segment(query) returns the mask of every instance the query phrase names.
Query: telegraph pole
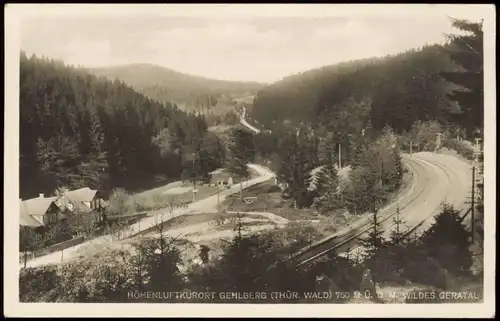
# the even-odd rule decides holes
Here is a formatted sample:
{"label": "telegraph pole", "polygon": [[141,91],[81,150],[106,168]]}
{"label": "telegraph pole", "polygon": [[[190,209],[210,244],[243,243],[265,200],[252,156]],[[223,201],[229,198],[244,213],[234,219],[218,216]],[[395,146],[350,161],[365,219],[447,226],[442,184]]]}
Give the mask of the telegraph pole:
{"label": "telegraph pole", "polygon": [[400,227],[399,222],[400,224],[399,217],[400,213],[399,204],[399,194],[398,197],[396,213],[396,232],[399,237],[400,233]]}
{"label": "telegraph pole", "polygon": [[474,218],[475,202],[475,166],[473,166],[472,169],[472,181],[471,200],[471,229],[472,233],[471,237],[473,243],[474,242],[475,226]]}
{"label": "telegraph pole", "polygon": [[220,206],[219,191],[219,185],[217,182],[216,186],[217,184],[217,207],[218,211],[220,210]]}
{"label": "telegraph pole", "polygon": [[343,168],[342,167],[341,164],[341,145],[339,142],[339,160],[338,158],[339,165],[339,169]]}
{"label": "telegraph pole", "polygon": [[378,228],[377,223],[378,225],[377,218],[377,214],[378,210],[376,205],[376,201],[374,201],[374,237],[375,245],[378,249],[378,242],[377,235],[378,231],[377,230]]}
{"label": "telegraph pole", "polygon": [[442,133],[437,133],[436,143],[435,152],[439,151],[438,150],[441,146],[441,137]]}
{"label": "telegraph pole", "polygon": [[192,168],[193,187],[193,202],[197,201],[196,200],[196,182],[195,165],[195,153],[193,153]]}

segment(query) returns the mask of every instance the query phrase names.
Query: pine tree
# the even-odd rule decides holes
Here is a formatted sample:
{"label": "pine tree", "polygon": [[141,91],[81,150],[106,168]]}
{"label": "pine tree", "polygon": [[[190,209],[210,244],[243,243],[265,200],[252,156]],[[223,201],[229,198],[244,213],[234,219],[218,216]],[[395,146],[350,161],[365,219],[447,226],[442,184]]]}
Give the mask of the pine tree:
{"label": "pine tree", "polygon": [[465,33],[458,35],[447,35],[450,42],[449,49],[449,57],[456,63],[463,68],[462,71],[448,72],[443,72],[442,75],[446,80],[465,89],[461,89],[454,90],[450,96],[451,99],[458,102],[460,106],[462,122],[466,127],[469,136],[474,130],[483,128],[484,103],[483,99],[484,95],[483,72],[484,59],[483,52],[483,21],[479,22],[473,22],[465,20],[455,19],[451,19],[452,26]]}
{"label": "pine tree", "polygon": [[309,189],[311,182],[311,171],[314,165],[312,159],[310,150],[314,147],[308,139],[304,131],[296,130],[298,131],[288,133],[283,142],[280,150],[281,158],[285,160],[281,165],[278,174],[279,180],[285,182],[287,186],[284,192],[284,197],[293,200],[295,208],[301,208],[310,205],[312,201],[311,197],[311,193]]}
{"label": "pine tree", "polygon": [[250,174],[247,164],[255,158],[255,148],[253,136],[251,133],[244,129],[236,128],[231,132],[231,141],[229,147],[228,169],[232,175],[238,177],[240,180],[240,198],[243,199],[243,180],[251,175]]}
{"label": "pine tree", "polygon": [[202,175],[204,178],[208,178],[210,172],[224,165],[225,157],[225,148],[221,140],[213,133],[207,132],[203,136],[199,152],[202,170]]}
{"label": "pine tree", "polygon": [[406,233],[406,230],[403,230],[403,226],[405,222],[400,216],[400,212],[399,203],[397,203],[397,207],[395,215],[393,219],[394,227],[390,234],[390,242],[396,246],[404,246],[405,237]]}
{"label": "pine tree", "polygon": [[318,157],[320,164],[329,164],[333,162],[335,163],[338,156],[338,151],[337,147],[338,145],[335,141],[334,137],[334,133],[330,132],[326,134],[326,136],[319,141],[318,148]]}
{"label": "pine tree", "polygon": [[339,187],[339,179],[337,174],[337,170],[334,164],[330,160],[329,164],[324,164],[319,174],[316,191],[318,195],[314,200],[313,204],[319,211],[323,213],[337,209],[341,207],[341,197]]}
{"label": "pine tree", "polygon": [[390,233],[390,238],[388,244],[388,253],[390,262],[392,267],[390,268],[395,272],[401,272],[408,262],[407,247],[406,249],[407,241],[407,229],[403,229],[405,222],[400,216],[400,211],[399,204],[398,202],[395,215],[393,219],[393,228]]}
{"label": "pine tree", "polygon": [[24,252],[23,259],[24,267],[25,269],[27,264],[28,258],[28,252],[33,252],[43,248],[47,242],[47,236],[43,234],[35,232],[32,228],[27,227],[23,226],[20,226],[19,241],[20,248],[20,252]]}
{"label": "pine tree", "polygon": [[235,244],[239,245],[243,239],[243,232],[245,232],[247,230],[244,224],[243,223],[243,219],[242,221],[243,216],[239,211],[236,215],[235,225],[233,229],[233,230],[235,233],[234,240],[232,241],[236,243]]}
{"label": "pine tree", "polygon": [[53,185],[49,188],[52,190],[58,186],[67,185],[74,186],[80,184],[82,178],[76,170],[78,166],[78,161],[79,153],[76,143],[69,138],[60,134],[57,136],[52,138],[48,141],[39,140],[37,144],[37,153],[36,158],[42,172]]}
{"label": "pine tree", "polygon": [[468,274],[472,263],[472,253],[469,248],[471,243],[470,239],[471,233],[465,228],[460,219],[459,212],[449,204],[443,204],[441,212],[435,218],[435,222],[432,227],[423,234],[422,239],[423,245],[429,256],[437,260],[441,266],[450,272],[458,274]]}
{"label": "pine tree", "polygon": [[375,206],[375,200],[373,200],[374,205],[373,210],[372,218],[370,222],[371,227],[366,237],[361,239],[361,245],[367,249],[368,258],[372,258],[376,256],[385,244],[385,240],[383,236],[383,229],[382,229],[379,217],[378,210]]}
{"label": "pine tree", "polygon": [[[35,56],[28,58],[21,55],[20,78],[20,108],[21,132],[20,159],[22,171],[21,176],[21,196],[29,198],[44,190],[48,191],[66,183],[71,188],[107,185],[108,177],[111,185],[129,186],[130,178],[139,178],[144,181],[157,174],[166,174],[171,178],[178,178],[181,171],[179,153],[175,154],[176,150],[191,144],[193,140],[201,140],[206,130],[203,118],[188,115],[169,103],[163,104],[153,101],[140,94],[118,81],[113,82],[91,76],[88,72]],[[173,154],[164,159],[151,138],[157,136],[161,128],[168,128],[175,137]],[[169,164],[168,168],[164,167],[165,161]]]}
{"label": "pine tree", "polygon": [[381,281],[388,271],[389,265],[387,258],[387,243],[383,236],[383,231],[376,206],[375,198],[373,198],[373,214],[371,222],[371,227],[366,237],[361,239],[361,245],[366,249],[365,258],[366,265],[370,268],[373,274],[373,278],[378,282]]}

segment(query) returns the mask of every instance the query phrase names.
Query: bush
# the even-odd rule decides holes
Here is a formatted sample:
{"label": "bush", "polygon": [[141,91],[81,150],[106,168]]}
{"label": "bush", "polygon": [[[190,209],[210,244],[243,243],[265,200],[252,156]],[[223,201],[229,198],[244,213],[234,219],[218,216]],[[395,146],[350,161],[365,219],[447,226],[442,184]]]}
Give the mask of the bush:
{"label": "bush", "polygon": [[281,192],[281,191],[280,187],[276,185],[271,185],[273,186],[269,186],[268,190],[267,188],[267,193]]}
{"label": "bush", "polygon": [[110,197],[109,202],[109,207],[108,211],[113,215],[121,215],[134,214],[137,210],[137,205],[134,199],[128,194],[126,190],[119,188],[113,190]]}
{"label": "bush", "polygon": [[455,150],[458,154],[467,159],[471,160],[474,158],[473,151],[466,143],[462,141],[458,141],[455,139],[448,139],[442,141],[442,146],[451,149]]}
{"label": "bush", "polygon": [[58,290],[57,289],[60,279],[57,275],[55,267],[49,267],[21,269],[19,277],[19,296],[20,302],[55,302],[57,297]]}
{"label": "bush", "polygon": [[412,262],[412,264],[408,264],[403,273],[403,277],[408,280],[414,283],[422,284],[435,287],[441,289],[445,289],[449,286],[448,281],[448,274],[439,264],[435,259],[431,257],[427,257],[417,261]]}
{"label": "bush", "polygon": [[437,134],[442,132],[442,126],[438,122],[434,121],[427,121],[423,122],[419,121],[415,121],[412,125],[411,129],[409,133],[409,137],[413,142],[413,150],[418,152],[423,151],[434,151],[436,144]]}

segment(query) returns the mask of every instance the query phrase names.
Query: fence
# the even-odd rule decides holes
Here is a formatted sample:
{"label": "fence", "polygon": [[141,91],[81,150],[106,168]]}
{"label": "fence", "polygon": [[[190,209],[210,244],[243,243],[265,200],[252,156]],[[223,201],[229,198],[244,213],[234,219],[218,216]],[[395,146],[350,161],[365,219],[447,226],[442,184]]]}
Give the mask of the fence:
{"label": "fence", "polygon": [[27,261],[28,261],[35,257],[33,252],[20,252],[19,255],[19,262],[22,263],[25,261],[25,257]]}
{"label": "fence", "polygon": [[50,253],[60,251],[84,242],[85,238],[84,236],[80,236],[66,241],[55,244],[41,250],[35,252],[33,256],[33,257],[37,257],[49,254]]}

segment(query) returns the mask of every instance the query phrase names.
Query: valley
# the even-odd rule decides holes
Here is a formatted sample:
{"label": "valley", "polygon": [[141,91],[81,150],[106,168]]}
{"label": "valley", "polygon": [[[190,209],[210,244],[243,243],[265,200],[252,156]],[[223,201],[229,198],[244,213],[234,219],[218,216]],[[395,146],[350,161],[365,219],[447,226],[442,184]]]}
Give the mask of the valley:
{"label": "valley", "polygon": [[[482,59],[459,41],[465,39],[482,49],[482,23],[450,19],[452,28],[470,32],[467,36],[450,35],[444,44],[433,43],[389,54],[327,65],[285,75],[274,82],[226,81],[187,74],[156,63],[133,63],[95,68],[76,66],[49,57],[20,53],[19,240],[18,270],[21,302],[130,302],[131,291],[177,291],[227,293],[349,293],[344,297],[327,299],[284,296],[261,303],[391,303],[377,301],[378,294],[404,292],[398,303],[409,303],[415,290],[444,291],[475,287],[483,281],[484,201],[483,118]],[[220,37],[234,40],[236,34],[227,28]],[[361,292],[373,295],[365,301],[353,295]],[[220,298],[209,303],[228,303]],[[239,298],[236,303],[253,303]],[[172,297],[167,303],[181,302]],[[235,62],[226,56],[228,66]]]}

